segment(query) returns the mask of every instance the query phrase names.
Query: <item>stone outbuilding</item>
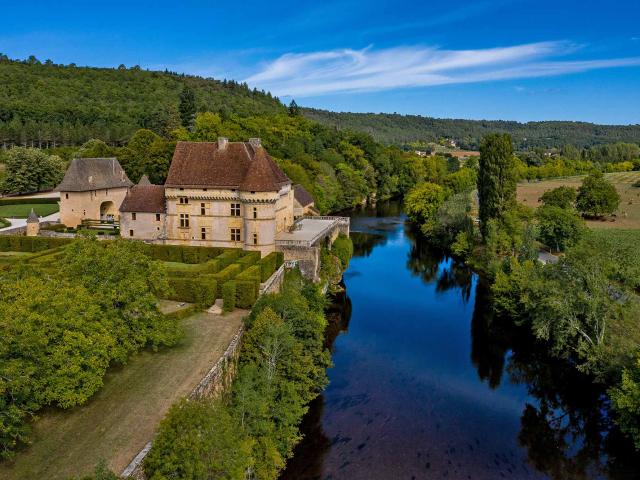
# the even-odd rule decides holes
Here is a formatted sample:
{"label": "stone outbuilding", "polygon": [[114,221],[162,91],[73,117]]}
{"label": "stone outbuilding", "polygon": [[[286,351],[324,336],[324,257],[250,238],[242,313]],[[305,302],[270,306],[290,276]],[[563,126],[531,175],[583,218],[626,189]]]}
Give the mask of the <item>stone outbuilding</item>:
{"label": "stone outbuilding", "polygon": [[38,216],[35,212],[33,208],[32,208],[30,213],[26,221],[26,235],[31,237],[38,236],[40,229],[40,221]]}
{"label": "stone outbuilding", "polygon": [[143,240],[154,240],[166,238],[166,213],[165,190],[164,185],[153,185],[145,174],[136,185],[131,187],[120,207],[120,223],[121,237]]}
{"label": "stone outbuilding", "polygon": [[63,180],[56,189],[60,192],[60,222],[68,227],[76,227],[81,224],[83,220],[91,220],[105,222],[119,222],[119,209],[132,184],[116,158],[79,158],[72,160],[66,172]]}

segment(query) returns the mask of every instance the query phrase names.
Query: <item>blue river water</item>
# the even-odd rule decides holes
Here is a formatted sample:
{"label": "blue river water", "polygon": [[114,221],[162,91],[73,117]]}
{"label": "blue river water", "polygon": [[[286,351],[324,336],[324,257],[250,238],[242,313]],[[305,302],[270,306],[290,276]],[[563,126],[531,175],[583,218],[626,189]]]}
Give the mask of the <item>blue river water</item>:
{"label": "blue river water", "polygon": [[606,396],[577,372],[545,354],[545,349],[510,321],[493,317],[486,283],[467,267],[432,249],[406,222],[398,203],[391,202],[352,214],[352,234],[356,252],[344,277],[346,295],[336,300],[328,335],[334,366],[329,371],[330,384],[322,396],[312,403],[302,428],[305,435],[283,475],[282,480],[325,479],[372,480],[381,479],[545,479],[640,478],[640,462],[629,442],[618,433],[607,414]]}

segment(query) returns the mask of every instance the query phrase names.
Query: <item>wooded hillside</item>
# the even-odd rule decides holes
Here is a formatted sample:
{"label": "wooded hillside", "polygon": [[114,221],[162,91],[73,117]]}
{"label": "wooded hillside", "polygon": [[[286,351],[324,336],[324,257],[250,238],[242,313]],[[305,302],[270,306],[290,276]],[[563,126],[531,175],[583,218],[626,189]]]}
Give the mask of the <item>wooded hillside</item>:
{"label": "wooded hillside", "polygon": [[478,150],[482,137],[490,133],[510,133],[517,149],[524,150],[539,147],[547,148],[560,147],[569,144],[582,148],[598,144],[619,142],[640,143],[640,125],[617,126],[613,125],[599,125],[585,122],[551,121],[521,123],[513,121],[499,121],[448,119],[441,119],[412,115],[361,113],[342,113],[306,108],[302,112],[307,118],[342,129],[350,129],[369,133],[377,140],[385,143],[402,145],[417,142],[435,142],[443,138],[456,140],[460,148]]}
{"label": "wooded hillside", "polygon": [[196,112],[207,111],[219,113],[223,118],[232,113],[241,116],[283,113],[285,109],[279,100],[266,93],[249,89],[246,85],[231,81],[222,81],[167,72],[146,71],[137,67],[97,68],[57,65],[50,62],[41,63],[33,57],[25,61],[14,61],[0,54],[0,145],[17,145],[46,147],[64,145],[78,145],[92,138],[99,138],[112,145],[121,145],[138,129],[147,128],[163,136],[181,124],[180,97],[186,85],[194,92]]}

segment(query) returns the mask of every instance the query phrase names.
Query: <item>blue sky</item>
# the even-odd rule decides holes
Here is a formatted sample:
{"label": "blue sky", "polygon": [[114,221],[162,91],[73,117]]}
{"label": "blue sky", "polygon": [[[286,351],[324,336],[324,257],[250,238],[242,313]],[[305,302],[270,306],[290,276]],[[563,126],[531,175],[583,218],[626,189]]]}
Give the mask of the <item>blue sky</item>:
{"label": "blue sky", "polygon": [[98,66],[132,65],[247,81],[250,85],[269,90],[287,102],[294,97],[299,104],[340,111],[393,112],[452,118],[535,120],[551,119],[582,120],[603,123],[640,123],[640,0],[579,1],[547,0],[426,1],[346,0],[264,2],[170,1],[38,1],[4,2],[0,51],[15,59],[31,55],[61,63]]}

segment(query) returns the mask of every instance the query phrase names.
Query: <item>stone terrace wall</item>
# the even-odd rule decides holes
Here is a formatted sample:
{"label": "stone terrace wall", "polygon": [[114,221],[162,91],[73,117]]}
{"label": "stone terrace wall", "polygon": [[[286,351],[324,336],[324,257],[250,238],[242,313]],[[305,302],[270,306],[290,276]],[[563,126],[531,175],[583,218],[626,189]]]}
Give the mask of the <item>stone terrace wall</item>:
{"label": "stone terrace wall", "polygon": [[[227,390],[232,384],[236,371],[238,359],[240,354],[242,339],[244,332],[244,325],[241,325],[232,339],[229,345],[224,353],[195,387],[190,394],[188,398],[194,400],[205,398],[216,398]],[[122,477],[138,480],[146,480],[144,469],[144,460],[152,446],[152,442],[148,442],[145,446],[121,474]]]}

